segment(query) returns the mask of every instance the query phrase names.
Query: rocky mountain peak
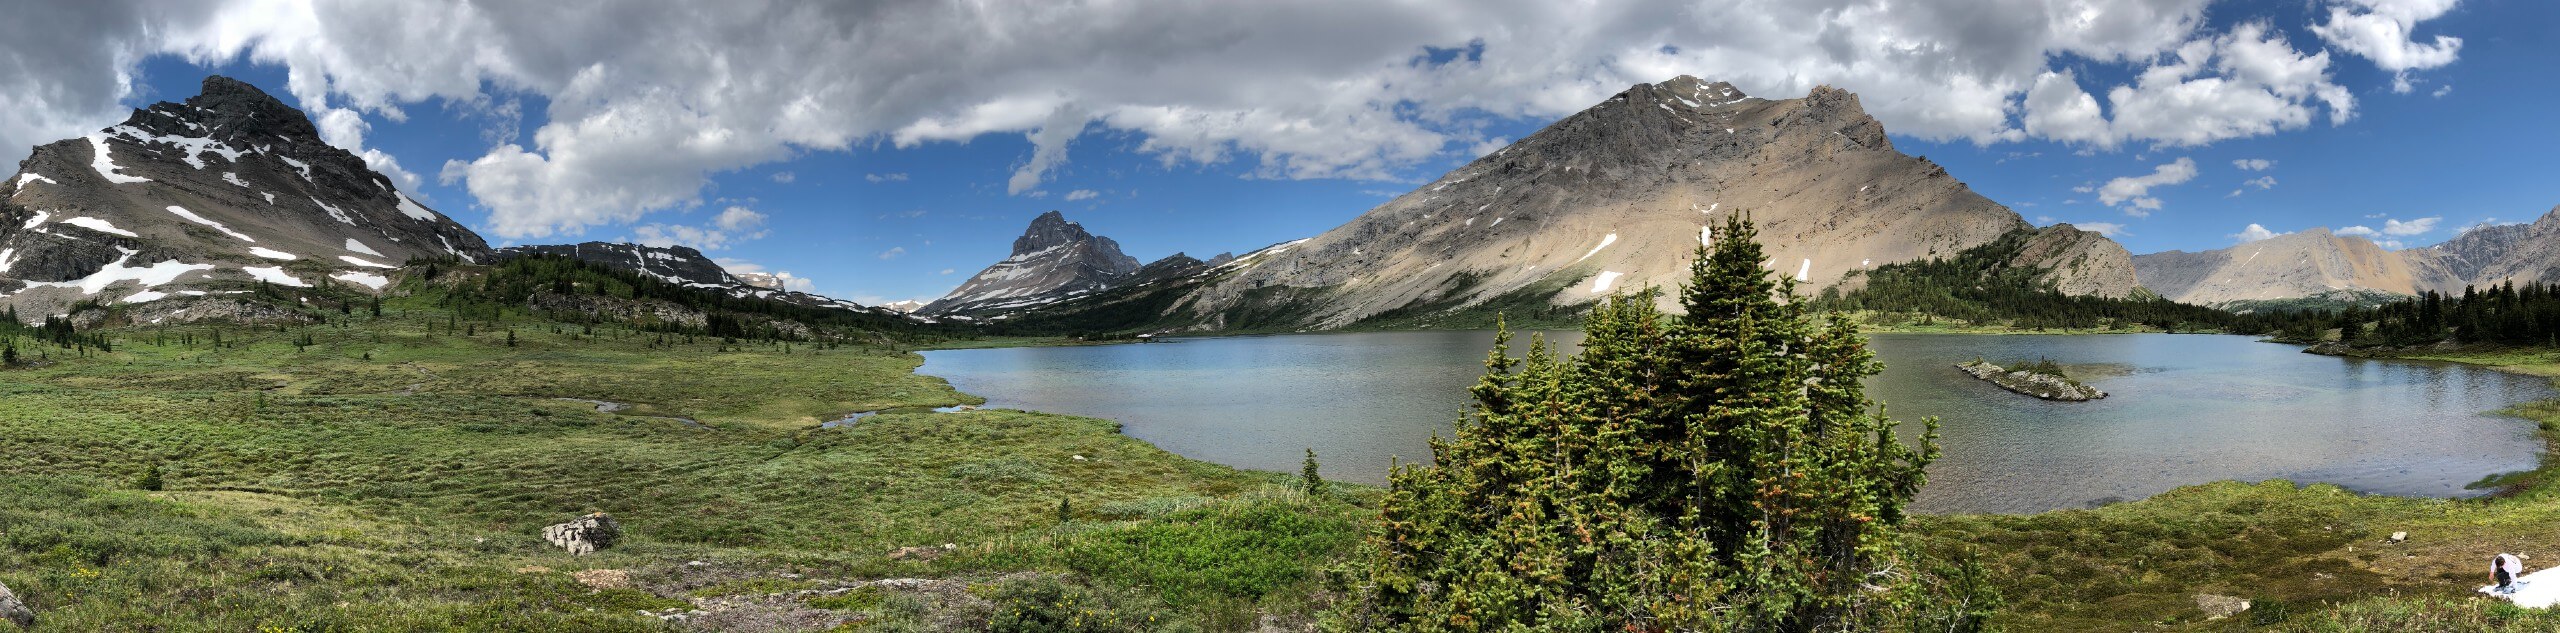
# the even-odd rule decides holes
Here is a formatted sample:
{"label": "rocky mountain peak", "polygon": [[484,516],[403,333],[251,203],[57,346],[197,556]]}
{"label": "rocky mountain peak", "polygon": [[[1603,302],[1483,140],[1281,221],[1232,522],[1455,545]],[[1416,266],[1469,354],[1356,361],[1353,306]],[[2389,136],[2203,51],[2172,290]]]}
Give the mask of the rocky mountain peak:
{"label": "rocky mountain peak", "polygon": [[406,195],[357,156],[323,141],[308,116],[247,83],[217,76],[205,79],[202,93],[181,103],[162,102],[135,111],[120,125],[34,148],[15,176],[0,181],[0,301],[19,308],[21,316],[42,315],[88,299],[112,306],[232,293],[257,284],[288,287],[347,285],[378,291],[391,281],[385,272],[416,258],[484,259],[490,252],[480,236]]}
{"label": "rocky mountain peak", "polygon": [[[1778,269],[1816,291],[1874,266],[1957,253],[2029,227],[2016,213],[1972,191],[1937,164],[1898,152],[1853,93],[1826,86],[1794,99],[1756,98],[1724,82],[1682,76],[1627,88],[1320,235],[1245,255],[1199,289],[1188,306],[1210,326],[1240,302],[1294,302],[1291,327],[1343,327],[1392,311],[1405,317],[1536,300],[1567,307],[1646,286],[1677,287],[1705,227],[1733,213],[1751,213]],[[2077,287],[2127,293],[2135,284],[2121,249],[2104,249],[2106,238],[2057,232],[2049,251],[2096,274]]]}
{"label": "rocky mountain peak", "polygon": [[[1017,256],[1029,254],[1037,251],[1097,239],[1079,224],[1066,220],[1061,212],[1054,210],[1038,215],[1026,229],[1023,235],[1015,240],[1011,254]],[[1117,243],[1111,243],[1112,251],[1117,252]]]}
{"label": "rocky mountain peak", "polygon": [[919,312],[930,314],[1003,311],[1038,305],[1104,290],[1128,279],[1142,268],[1138,259],[1125,254],[1114,240],[1087,232],[1080,224],[1066,220],[1062,213],[1053,210],[1037,216],[1014,243],[1010,256],[982,271],[944,297],[929,304]]}

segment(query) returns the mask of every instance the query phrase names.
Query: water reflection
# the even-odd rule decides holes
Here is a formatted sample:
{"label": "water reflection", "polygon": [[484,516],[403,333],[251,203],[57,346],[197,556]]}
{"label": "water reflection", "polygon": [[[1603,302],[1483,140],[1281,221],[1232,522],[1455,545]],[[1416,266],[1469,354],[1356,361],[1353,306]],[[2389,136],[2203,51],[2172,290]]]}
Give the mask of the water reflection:
{"label": "water reflection", "polygon": [[[1905,422],[1939,415],[1946,450],[1918,504],[1924,511],[2027,512],[2148,496],[2172,487],[2224,479],[2326,481],[2377,494],[2455,496],[2484,475],[2532,468],[2539,447],[2527,422],[2486,414],[2517,402],[2553,397],[2552,387],[2540,379],[2457,365],[2329,358],[2239,337],[2180,335],[2044,336],[1877,335],[1872,342],[1889,369],[1869,382],[1869,393]],[[1294,472],[1306,447],[1320,452],[1328,477],[1381,483],[1391,458],[1428,459],[1427,437],[1446,433],[1465,405],[1491,337],[1484,332],[1399,332],[1220,338],[1112,346],[934,351],[921,371],[991,400],[989,405],[1119,419],[1129,434],[1186,456],[1249,468]],[[2097,402],[2065,403],[2024,398],[1955,372],[1949,365],[1978,357],[1999,362],[2048,357],[2067,366],[2091,366],[2088,381],[2113,395]],[[1548,333],[1569,349],[1579,332]]]}

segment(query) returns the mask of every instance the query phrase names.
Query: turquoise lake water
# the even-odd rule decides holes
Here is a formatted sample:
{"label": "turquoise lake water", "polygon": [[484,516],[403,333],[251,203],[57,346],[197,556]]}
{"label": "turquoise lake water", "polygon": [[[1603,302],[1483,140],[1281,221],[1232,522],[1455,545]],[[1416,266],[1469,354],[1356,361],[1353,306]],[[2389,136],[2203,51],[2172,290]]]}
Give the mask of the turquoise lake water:
{"label": "turquoise lake water", "polygon": [[[2556,397],[2547,380],[2454,364],[2333,358],[2237,336],[2185,335],[1978,336],[1884,334],[1871,340],[1887,371],[1869,381],[1868,394],[1913,428],[1923,415],[1941,418],[1944,450],[1917,505],[1928,512],[2031,512],[2142,498],[2174,487],[2228,479],[2327,482],[2370,493],[2446,497],[2477,494],[2463,487],[2491,474],[2532,469],[2541,447],[2528,422],[2491,413],[2515,403]],[[1307,447],[1317,451],[1329,478],[1381,484],[1391,459],[1428,461],[1427,437],[1451,432],[1492,340],[1491,332],[1425,331],[1202,338],[1143,344],[930,351],[922,370],[1002,407],[1099,417],[1122,421],[1126,434],[1189,457],[1246,468],[1296,472]],[[2112,396],[2089,403],[2048,402],[2005,392],[1951,368],[1976,356],[1995,361],[2051,357]],[[1549,332],[1547,336],[1570,345],[1579,332]]]}

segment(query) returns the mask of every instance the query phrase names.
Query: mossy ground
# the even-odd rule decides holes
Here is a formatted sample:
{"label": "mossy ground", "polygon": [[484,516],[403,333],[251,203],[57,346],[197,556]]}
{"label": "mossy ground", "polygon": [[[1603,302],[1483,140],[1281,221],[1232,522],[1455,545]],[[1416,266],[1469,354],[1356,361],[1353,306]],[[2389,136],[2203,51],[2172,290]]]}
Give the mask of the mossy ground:
{"label": "mossy ground", "polygon": [[[585,569],[628,569],[641,578],[700,559],[736,571],[735,593],[778,591],[783,578],[951,578],[980,583],[1027,570],[1088,584],[1135,620],[1216,629],[1243,628],[1266,612],[1305,613],[1317,570],[1355,545],[1373,493],[1356,487],[1317,499],[1285,491],[1292,476],[1242,471],[1182,458],[1121,435],[1112,421],[1006,410],[885,413],[839,429],[818,426],[850,412],[982,403],[914,370],[922,358],[893,348],[695,341],[518,319],[448,333],[430,290],[391,301],[383,317],[351,315],[309,328],[222,326],[219,349],[211,326],[124,328],[113,353],[49,351],[40,366],[0,370],[0,581],[31,602],[45,631],[654,630],[673,628],[635,611],[689,605],[701,588],[590,588],[569,575]],[[624,543],[593,556],[572,557],[538,540],[539,527],[592,511],[609,512],[625,525]],[[914,600],[838,601],[826,608],[857,612],[888,629],[984,626],[979,621],[893,608]],[[894,548],[950,544],[957,549],[931,562],[888,558]],[[165,491],[133,490],[137,474],[161,464]],[[631,403],[612,415],[564,397]],[[1078,511],[1062,526],[1060,500]]]}
{"label": "mossy ground", "polygon": [[[807,601],[811,609],[859,615],[874,630],[932,630],[1040,622],[1058,604],[1126,629],[1248,630],[1266,615],[1301,621],[1324,603],[1317,576],[1352,548],[1374,513],[1376,491],[1348,485],[1318,499],[1288,491],[1289,475],[1240,471],[1181,458],[1118,434],[1111,421],[1015,411],[883,413],[842,429],[817,426],[851,412],[981,403],[913,370],[922,360],[897,344],[827,349],[603,331],[520,318],[450,333],[428,287],[377,317],[353,315],[313,328],[137,327],[116,331],[117,351],[83,356],[52,348],[34,368],[0,369],[0,579],[33,604],[46,631],[670,630],[635,611],[689,606],[693,598],[803,589],[801,578],[957,578],[991,606],[956,618],[917,596],[866,591]],[[2515,551],[2560,564],[2560,481],[2548,468],[2506,479],[2507,494],[2479,500],[2395,499],[2281,482],[2209,484],[2102,508],[2021,516],[1922,516],[1915,531],[1930,550],[1981,560],[2008,601],[1997,622],[2010,630],[2560,630],[2560,616],[2473,597],[2489,554]],[[625,522],[626,542],[592,557],[570,557],[534,536],[541,525],[600,510]],[[2425,356],[2560,377],[2560,353],[2476,349]],[[2237,617],[2208,621],[2193,600],[2199,592],[2252,598],[2256,608]],[[644,581],[625,588],[593,588],[570,575],[588,569],[627,569]],[[725,572],[719,582],[657,583],[692,560]],[[955,545],[931,562],[886,557],[895,547]],[[2560,402],[2512,411],[2560,428]],[[160,463],[166,490],[133,490],[137,474]],[[631,403],[614,415],[562,397]],[[1014,339],[937,346],[1052,342]]]}

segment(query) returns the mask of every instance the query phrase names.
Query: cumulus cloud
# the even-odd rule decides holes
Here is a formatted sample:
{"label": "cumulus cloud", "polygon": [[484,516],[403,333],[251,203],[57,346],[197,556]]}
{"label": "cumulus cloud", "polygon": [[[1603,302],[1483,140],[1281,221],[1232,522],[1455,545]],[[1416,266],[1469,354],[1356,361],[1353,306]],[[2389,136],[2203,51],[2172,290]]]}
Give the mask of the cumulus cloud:
{"label": "cumulus cloud", "polygon": [[938,274],[947,275],[955,273],[957,269],[946,268],[941,270]]}
{"label": "cumulus cloud", "polygon": [[865,180],[872,183],[895,182],[904,182],[909,180],[909,174],[902,172],[897,173],[889,173],[885,174],[877,173],[865,174]]}
{"label": "cumulus cloud", "polygon": [[1064,196],[1064,200],[1069,201],[1078,201],[1091,199],[1099,197],[1100,193],[1093,190],[1085,189],[1072,190]]}
{"label": "cumulus cloud", "polygon": [[2235,167],[2244,171],[2265,171],[2270,169],[2275,165],[2275,161],[2264,159],[2239,159],[2232,161]]}
{"label": "cumulus cloud", "polygon": [[[2382,228],[2377,229],[2362,225],[2350,226],[2338,229],[2334,232],[2341,235],[2354,235],[2368,237],[2412,237],[2432,232],[2441,221],[2442,217],[2426,217],[2405,221],[2385,218]],[[2467,227],[2457,233],[2467,233],[2471,227]]]}
{"label": "cumulus cloud", "polygon": [[785,184],[796,182],[796,173],[789,171],[782,171],[772,174],[770,177],[773,182]]}
{"label": "cumulus cloud", "polygon": [[2420,23],[2440,17],[2454,8],[2460,0],[2332,0],[2327,21],[2310,26],[2313,33],[2338,49],[2369,59],[2378,67],[2394,74],[2393,91],[2406,94],[2415,89],[2409,72],[2443,67],[2456,61],[2463,41],[2460,37],[2435,35],[2428,44],[2417,42],[2413,32]]}
{"label": "cumulus cloud", "polygon": [[878,254],[878,259],[885,260],[889,260],[894,259],[903,255],[908,251],[902,247],[894,247]]}
{"label": "cumulus cloud", "polygon": [[2271,231],[2259,224],[2252,223],[2238,233],[2227,236],[2241,243],[2248,243],[2263,240],[2285,234]]}
{"label": "cumulus cloud", "polygon": [[2190,158],[2182,157],[2175,161],[2157,166],[2153,173],[2140,176],[2119,177],[2109,181],[2096,190],[2101,204],[2118,208],[2135,217],[2145,217],[2162,207],[2162,201],[2149,195],[2152,188],[2181,184],[2194,178],[2198,174],[2195,164]]}
{"label": "cumulus cloud", "polygon": [[729,206],[714,216],[709,224],[699,226],[679,224],[655,223],[644,224],[634,227],[631,241],[652,246],[663,246],[683,245],[706,251],[722,250],[738,243],[764,238],[770,232],[762,228],[768,216],[742,206]]}
{"label": "cumulus cloud", "polygon": [[2115,237],[2132,235],[2124,224],[2104,222],[2089,222],[2085,223],[2074,223],[2074,226],[2082,230],[2098,233],[2111,238]]}
{"label": "cumulus cloud", "polygon": [[[2354,102],[2331,80],[2328,53],[2304,55],[2273,30],[2248,22],[2219,32],[2204,19],[2212,0],[1836,0],[1828,2],[1624,0],[1574,4],[1526,0],[1052,3],[1024,0],[975,2],[717,3],[659,0],[510,3],[389,3],[348,0],[105,0],[48,5],[45,18],[0,23],[0,152],[79,135],[120,119],[140,60],[169,53],[206,63],[252,62],[286,67],[291,92],[307,107],[400,121],[403,107],[439,100],[494,115],[522,96],[547,102],[527,135],[507,128],[481,156],[445,164],[438,175],[465,186],[499,238],[536,238],[625,224],[701,205],[708,177],[817,151],[856,151],[1021,134],[1032,146],[1004,182],[1011,195],[1035,196],[1087,133],[1126,135],[1136,151],[1169,165],[1225,163],[1252,177],[1398,180],[1424,161],[1491,148],[1483,118],[1547,119],[1580,110],[1629,85],[1689,73],[1732,82],[1753,95],[1785,98],[1825,83],[1852,90],[1894,132],[1918,138],[1996,143],[2042,137],[2098,148],[2130,142],[2194,145],[2349,119]],[[2451,1],[2334,0],[2322,37],[2390,71],[2450,63],[2448,42],[2394,49],[2367,44],[2384,25],[2415,29]],[[2143,69],[2133,82],[2090,93],[2069,67],[2119,63]]]}
{"label": "cumulus cloud", "polygon": [[789,271],[769,271],[766,267],[746,260],[726,258],[715,258],[714,262],[733,274],[741,274],[770,273],[783,284],[783,289],[815,294],[814,281],[797,275]]}

